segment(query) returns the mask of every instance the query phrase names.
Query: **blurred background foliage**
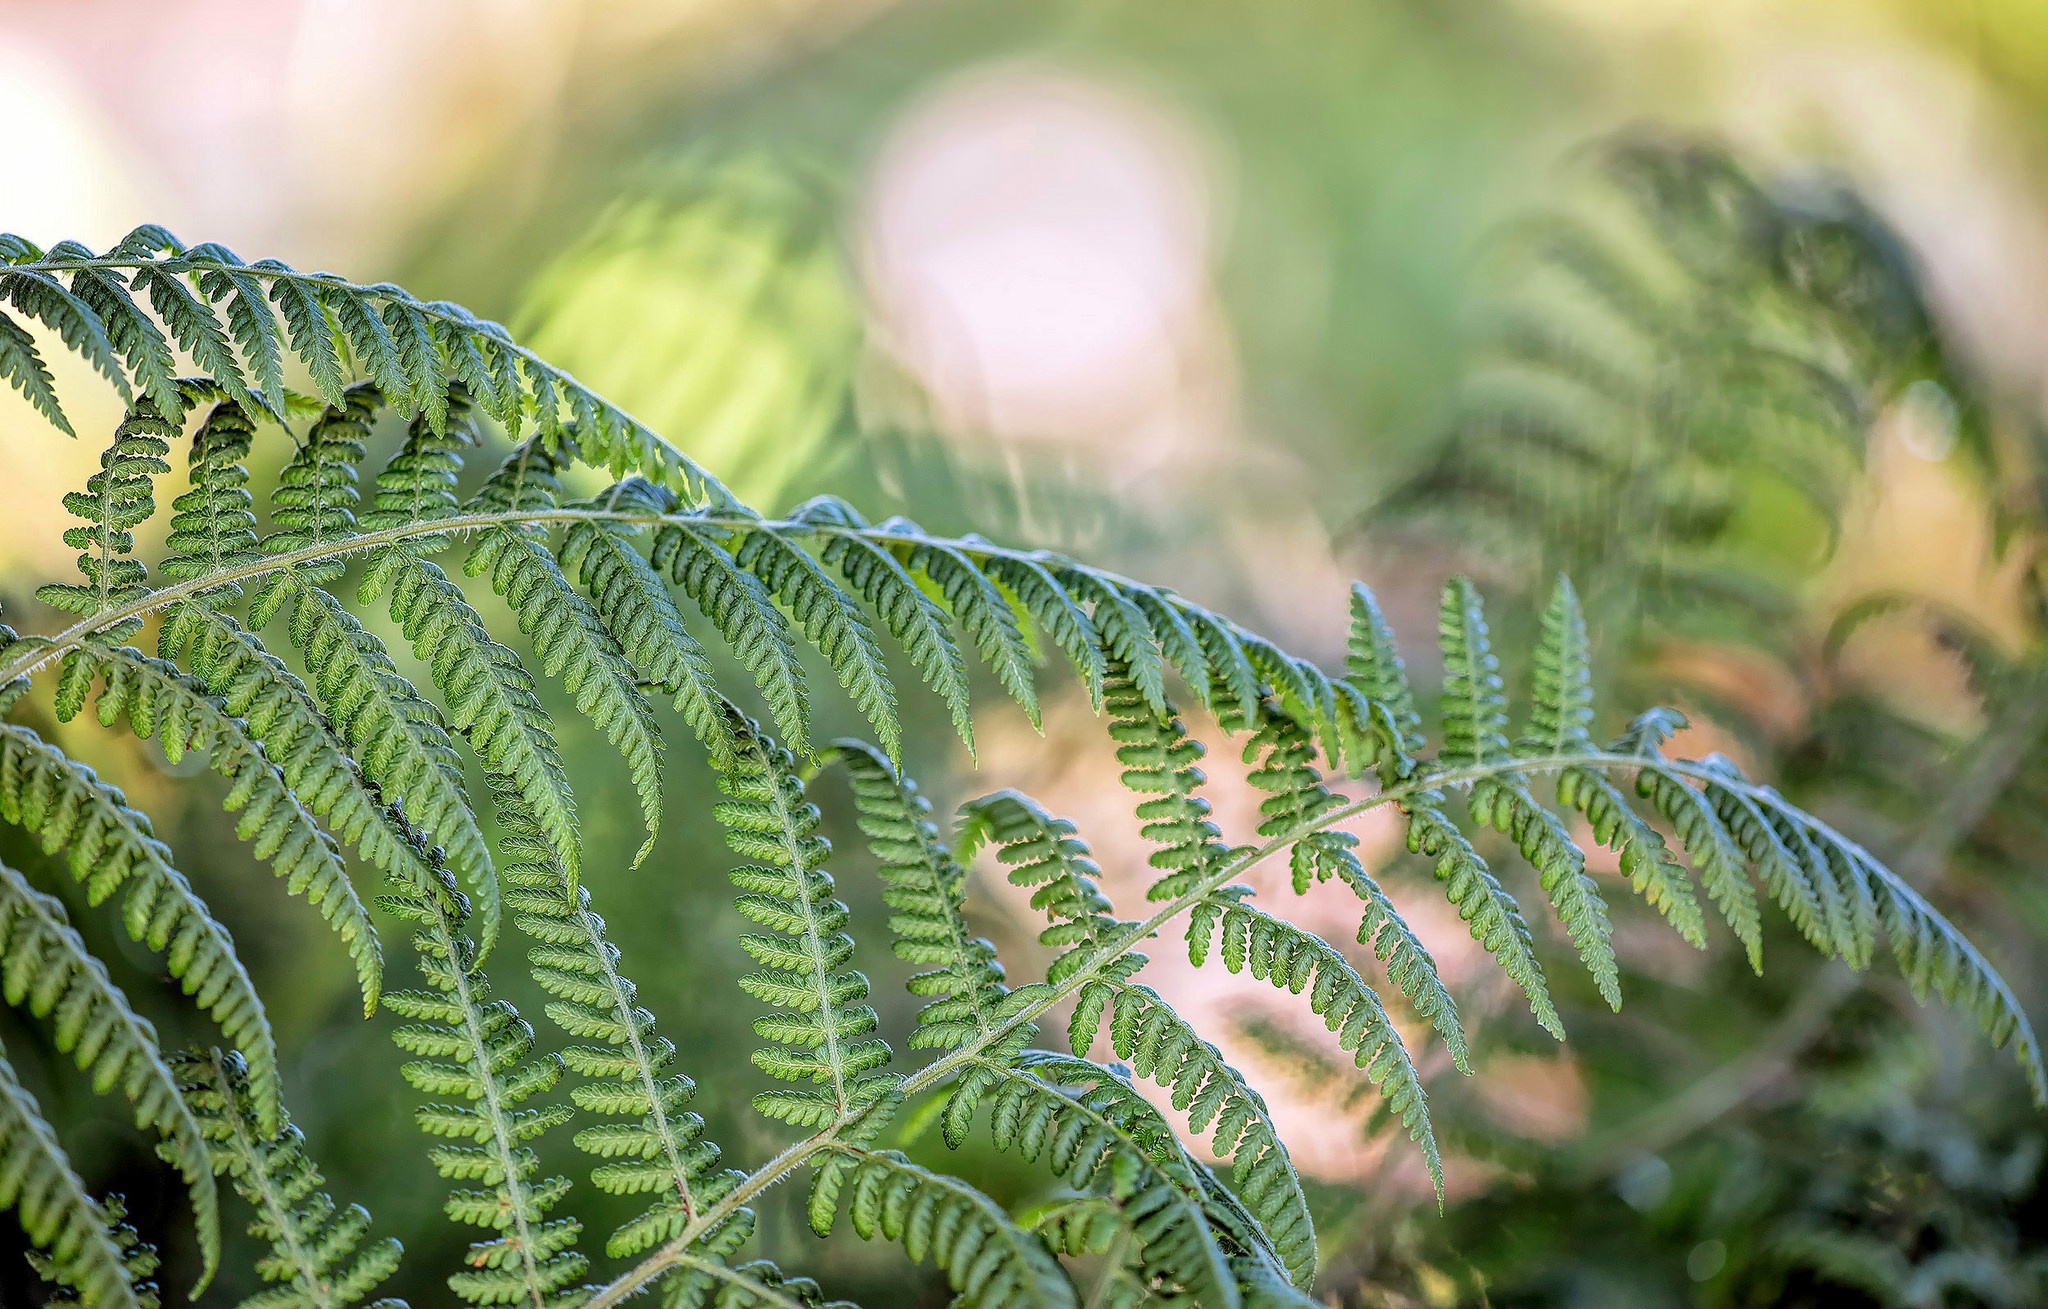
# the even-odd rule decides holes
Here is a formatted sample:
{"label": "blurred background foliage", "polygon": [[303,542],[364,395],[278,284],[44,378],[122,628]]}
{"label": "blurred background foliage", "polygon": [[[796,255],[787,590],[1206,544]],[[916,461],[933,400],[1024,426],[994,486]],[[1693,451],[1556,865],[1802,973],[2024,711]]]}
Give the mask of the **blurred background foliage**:
{"label": "blurred background foliage", "polygon": [[[1620,694],[1684,706],[1698,750],[1726,750],[1895,864],[1968,927],[2038,1015],[2048,1010],[2048,622],[2038,548],[2048,527],[2048,8],[2029,0],[1447,0],[1055,0],[1028,6],[981,0],[447,0],[0,3],[0,229],[106,243],[137,221],[470,304],[658,427],[765,511],[825,490],[932,527],[1068,549],[1180,588],[1325,661],[1341,653],[1344,579],[1376,586],[1423,669],[1438,583],[1463,569],[1516,596],[1499,625],[1525,631],[1554,569],[1573,572]],[[1321,1292],[1342,1305],[2036,1305],[2048,1302],[2048,1132],[2013,1075],[1954,1022],[1771,939],[1761,981],[1726,938],[1696,955],[1622,919],[1629,1005],[1566,994],[1573,1043],[1559,1050],[1477,979],[1463,989],[1480,1072],[1430,1080],[1451,1179],[1444,1214],[1315,1029],[1286,1027],[1260,996],[1157,960],[1153,983],[1235,1025],[1229,1056],[1254,1074],[1313,1179],[1324,1228]],[[382,1021],[361,1022],[341,951],[252,867],[217,809],[217,781],[84,724],[36,723],[129,790],[234,929],[273,1002],[294,1104],[336,1191],[408,1242],[404,1294],[431,1305],[462,1238],[439,1218]],[[589,883],[733,1155],[761,1154],[743,1010],[719,1003],[743,961],[693,926],[733,918],[717,833],[685,813],[636,872],[630,806],[591,806]],[[1114,891],[1119,855],[1097,724],[1079,702],[1051,706],[1042,742],[1020,720],[989,723],[979,753],[911,757],[937,801],[1020,784],[1093,830]],[[38,621],[32,587],[63,557],[57,499],[93,466],[95,446],[62,444],[10,398],[0,409],[0,603],[17,626]],[[173,1230],[177,1191],[103,1101],[51,1096],[93,1181],[121,1188],[145,1230]],[[830,1291],[873,1304],[942,1304],[943,1290],[843,1237],[817,1266]],[[67,1085],[34,1028],[0,1013],[0,1033],[36,1090]],[[986,930],[1027,951],[1002,885],[984,878]],[[994,1157],[972,1165],[1000,1199],[1029,1203],[1034,1183]],[[4,830],[0,856],[67,895],[71,881]],[[1225,819],[1256,810],[1225,750],[1212,780]],[[789,1194],[769,1199],[769,1242],[809,1243]],[[1470,945],[1440,913],[1430,940],[1454,978]],[[610,752],[565,719],[573,765],[603,772]],[[110,938],[101,947],[148,988],[151,959]],[[20,1276],[0,1271],[0,1306],[36,1304]],[[248,1292],[237,1251],[210,1303]],[[173,1302],[193,1258],[172,1244]],[[1254,605],[1242,580],[1286,578]]]}

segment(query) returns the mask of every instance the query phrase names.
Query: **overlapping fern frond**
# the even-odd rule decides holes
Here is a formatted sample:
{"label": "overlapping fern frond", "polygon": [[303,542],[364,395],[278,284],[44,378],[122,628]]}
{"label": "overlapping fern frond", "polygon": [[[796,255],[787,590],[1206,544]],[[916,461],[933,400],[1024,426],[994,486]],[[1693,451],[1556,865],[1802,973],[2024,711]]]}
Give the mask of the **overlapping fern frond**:
{"label": "overlapping fern frond", "polygon": [[[61,427],[41,328],[92,363],[131,405],[91,481],[68,499],[81,578],[42,591],[71,625],[0,647],[0,708],[14,710],[48,668],[60,719],[83,711],[213,764],[254,850],[327,918],[355,958],[369,1004],[394,1010],[434,1167],[457,1183],[447,1215],[486,1230],[448,1284],[471,1303],[606,1309],[659,1282],[670,1305],[814,1306],[825,1291],[743,1251],[762,1191],[810,1167],[812,1225],[851,1224],[932,1260],[965,1303],[1020,1307],[1079,1302],[1063,1254],[1101,1256],[1095,1303],[1303,1304],[1315,1278],[1316,1239],[1300,1181],[1259,1091],[1142,975],[1145,940],[1184,930],[1189,951],[1303,996],[1437,1168],[1422,1078],[1396,1024],[1403,1007],[1428,1023],[1462,1069],[1469,1041],[1433,961],[1343,824],[1383,804],[1544,1026],[1562,1031],[1532,931],[1490,856],[1493,828],[1521,855],[1605,997],[1620,1001],[1609,908],[1566,819],[1581,813],[1637,891],[1689,941],[1705,942],[1702,894],[1757,959],[1762,889],[1822,951],[1863,967],[1887,946],[1915,989],[1958,1002],[2043,1085],[2033,1033],[1992,967],[1910,887],[1858,846],[1720,760],[1665,757],[1675,715],[1653,710],[1607,746],[1592,736],[1587,640],[1576,596],[1560,585],[1534,658],[1534,698],[1518,736],[1477,592],[1458,580],[1444,594],[1438,748],[1371,595],[1356,591],[1350,663],[1338,678],[1183,597],[1065,558],[863,517],[830,498],[766,519],[632,420],[459,309],[177,242],[146,227],[103,256],[0,238],[0,371]],[[325,1197],[282,1108],[274,1040],[232,944],[138,810],[61,748],[12,720],[0,724],[0,815],[62,857],[94,905],[122,890],[125,922],[220,1025],[231,1052],[180,1059],[164,1052],[45,894],[10,874],[0,958],[8,998],[45,1013],[103,1088],[119,1084],[189,1177],[211,1249],[202,1150],[256,1208],[275,1303],[339,1305],[371,1295],[398,1255]],[[548,677],[620,755],[653,852],[667,804],[655,690],[671,701],[716,768],[753,969],[740,986],[761,1004],[758,1108],[798,1138],[753,1171],[730,1166],[691,1109],[690,1073],[644,1008],[595,909],[614,871],[584,865],[573,786],[543,694]],[[949,833],[905,773],[892,656],[923,678],[971,747],[970,656],[1036,722],[1039,657],[1069,663],[1108,727],[1156,874],[1143,904],[1114,905],[1075,827],[1014,792],[971,799]],[[80,1180],[34,1102],[0,1059],[0,1205],[17,1208],[55,1277],[92,1305],[141,1305],[146,1262]],[[828,764],[844,766],[920,1013],[902,1061],[883,1034],[807,782]],[[1037,1216],[1012,1214],[959,1179],[881,1146],[908,1105],[958,1147],[985,1117],[997,1146],[1046,1163],[1068,1195]],[[1044,918],[1050,967],[1020,983],[972,927],[972,854],[988,845]],[[1201,745],[1178,715],[1176,697],[1241,737],[1262,802],[1256,831],[1226,835],[1202,794]],[[1267,859],[1286,860],[1295,889],[1336,878],[1361,900],[1357,952],[1304,932],[1251,889]],[[550,1131],[575,1121],[595,1186],[647,1202],[590,1260]],[[484,966],[508,908],[564,1047],[495,996]],[[383,996],[367,870],[384,874],[383,908],[409,923],[425,988]],[[843,692],[877,740],[813,747],[812,701]],[[1227,1182],[1196,1159],[1130,1078],[1150,1081],[1230,1165]],[[176,441],[190,441],[161,564],[140,560]],[[427,674],[415,685],[360,612],[381,601]],[[253,451],[278,426],[294,447],[272,486],[252,480]],[[1066,1054],[1036,1048],[1041,1019],[1071,1002]],[[608,489],[572,499],[564,473],[577,462],[610,470]],[[497,630],[471,586],[502,599],[520,636]],[[1377,780],[1360,800],[1333,791],[1325,771]],[[462,752],[487,780],[493,820],[479,816]],[[316,397],[285,391],[286,368],[304,368]],[[496,425],[509,451],[472,472]],[[1105,1024],[1120,1067],[1091,1060]],[[734,702],[751,694],[783,745]],[[744,672],[720,686],[720,652]]]}

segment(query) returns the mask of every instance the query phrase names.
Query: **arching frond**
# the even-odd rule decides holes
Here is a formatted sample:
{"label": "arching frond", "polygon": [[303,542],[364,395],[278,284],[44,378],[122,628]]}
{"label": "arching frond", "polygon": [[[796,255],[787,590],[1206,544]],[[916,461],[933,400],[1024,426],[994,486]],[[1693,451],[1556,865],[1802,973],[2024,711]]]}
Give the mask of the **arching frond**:
{"label": "arching frond", "polygon": [[[109,1195],[99,1203],[98,1210],[107,1233],[120,1252],[135,1302],[143,1309],[160,1309],[162,1301],[159,1289],[152,1276],[161,1263],[157,1250],[126,1222],[126,1204],[120,1196]],[[53,1287],[44,1303],[50,1305],[74,1305],[85,1303],[84,1290],[90,1283],[90,1274],[61,1262],[43,1251],[32,1250],[27,1253],[28,1263],[44,1281]]]}
{"label": "arching frond", "polygon": [[780,1081],[813,1083],[819,1090],[769,1090],[754,1096],[754,1106],[768,1117],[813,1129],[848,1120],[892,1094],[899,1078],[880,1071],[892,1057],[888,1042],[872,1037],[878,1023],[875,1011],[865,1003],[869,983],[859,972],[844,971],[853,951],[846,904],[833,897],[834,881],[821,867],[831,848],[815,831],[819,814],[806,800],[790,755],[743,719],[734,724],[740,750],[719,784],[727,799],[714,808],[731,848],[751,862],[732,869],[731,879],[743,892],[736,902],[742,916],[774,933],[743,935],[740,943],[761,967],[740,979],[743,990],[775,1011],[754,1021],[757,1034],[775,1043],[754,1053],[754,1064]]}

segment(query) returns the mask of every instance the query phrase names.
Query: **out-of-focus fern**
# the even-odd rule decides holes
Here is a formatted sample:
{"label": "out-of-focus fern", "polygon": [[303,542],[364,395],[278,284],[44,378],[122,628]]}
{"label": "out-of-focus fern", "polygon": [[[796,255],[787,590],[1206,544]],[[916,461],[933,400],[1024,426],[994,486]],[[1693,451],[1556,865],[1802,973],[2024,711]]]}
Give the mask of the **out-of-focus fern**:
{"label": "out-of-focus fern", "polygon": [[[1342,826],[1391,805],[1460,913],[1553,1032],[1561,1028],[1527,922],[1453,815],[1453,798],[1515,839],[1604,996],[1619,1001],[1609,917],[1562,814],[1583,811],[1645,898],[1697,943],[1702,915],[1685,870],[1649,820],[1668,820],[1712,901],[1754,947],[1761,885],[1820,951],[1864,967],[1885,944],[1914,988],[1956,1001],[2043,1086],[2033,1032],[1997,973],[1920,895],[1856,844],[1721,761],[1666,758],[1671,713],[1653,710],[1609,745],[1596,742],[1583,620],[1562,586],[1535,654],[1535,699],[1519,739],[1477,592],[1460,578],[1444,592],[1442,729],[1435,749],[1372,596],[1356,591],[1350,665],[1339,679],[1184,597],[1059,556],[866,519],[837,499],[764,518],[635,421],[457,308],[179,243],[145,227],[106,254],[0,238],[0,295],[121,389],[131,406],[88,487],[68,498],[82,579],[42,591],[70,625],[0,646],[0,709],[14,709],[49,669],[59,718],[82,711],[214,764],[253,848],[329,919],[358,963],[367,1001],[411,1020],[394,1031],[456,1222],[486,1229],[447,1284],[471,1303],[607,1309],[659,1283],[670,1306],[813,1306],[825,1292],[765,1260],[742,1260],[763,1192],[809,1168],[811,1225],[881,1236],[936,1264],[964,1304],[1023,1308],[1079,1302],[1062,1254],[1104,1256],[1098,1304],[1149,1296],[1213,1306],[1306,1305],[1316,1271],[1315,1233],[1300,1181],[1260,1094],[1141,973],[1146,939],[1184,930],[1189,950],[1304,996],[1438,1168],[1422,1080],[1393,1023],[1396,993],[1467,1063],[1466,1037],[1434,964]],[[94,905],[123,890],[126,923],[217,1022],[231,1050],[169,1054],[45,895],[16,877],[0,951],[6,998],[42,1013],[103,1088],[119,1084],[192,1181],[208,1267],[216,1244],[200,1145],[256,1209],[272,1303],[335,1305],[369,1296],[398,1255],[325,1197],[283,1110],[275,1042],[230,941],[139,812],[61,748],[12,721],[0,724],[0,814],[64,859]],[[795,1138],[752,1169],[729,1166],[690,1108],[689,1070],[646,1012],[597,911],[612,874],[582,861],[577,794],[538,691],[558,677],[583,720],[618,748],[655,852],[666,801],[653,688],[672,700],[716,770],[752,970],[739,984],[760,1005],[757,1108]],[[1113,905],[1075,828],[1013,792],[969,801],[948,833],[905,773],[892,655],[923,677],[970,746],[969,649],[1029,717],[1040,711],[1034,657],[1069,662],[1108,726],[1157,874],[1142,905]],[[0,1058],[0,1204],[17,1209],[52,1274],[89,1305],[142,1305],[147,1268],[70,1165],[38,1107]],[[882,1031],[808,782],[829,764],[844,766],[920,1014],[901,1061]],[[959,1147],[985,1118],[996,1146],[1047,1164],[1068,1195],[1038,1216],[1012,1214],[959,1177],[881,1146],[907,1104]],[[1041,977],[1017,983],[970,926],[971,856],[986,845],[1031,894],[1056,957]],[[1298,888],[1337,878],[1361,899],[1360,941],[1386,964],[1387,988],[1252,894],[1244,876],[1284,856]],[[1233,844],[1202,796],[1201,745],[1176,715],[1181,694],[1244,739],[1264,801],[1255,830]],[[647,1198],[593,1261],[550,1133],[578,1119],[597,1188]],[[425,988],[381,995],[378,941],[341,842],[386,877],[379,905],[406,922]],[[507,907],[563,1047],[497,997],[485,966]],[[0,318],[0,371],[61,425],[37,332]],[[835,682],[877,739],[812,749],[812,705]],[[166,555],[155,573],[137,553],[189,425],[188,488],[172,498]],[[1130,1077],[1153,1081],[1230,1166],[1227,1182],[1194,1158]],[[734,653],[785,744],[770,738],[715,678],[715,647]],[[417,686],[357,613],[381,600],[428,672]],[[294,445],[273,485],[256,485],[250,462],[276,426]],[[387,413],[403,433],[364,501],[362,464]],[[531,659],[469,599],[468,581],[504,600]],[[1035,1047],[1041,1019],[1072,1002],[1066,1054]],[[563,494],[576,463],[608,469],[612,485],[580,500]],[[479,816],[456,737],[486,778],[493,814]],[[1334,794],[1322,770],[1378,779],[1361,800]],[[469,481],[488,423],[510,448]],[[303,366],[317,397],[285,391],[285,368]],[[1105,1023],[1120,1067],[1089,1058]],[[280,622],[302,675],[267,643]],[[157,624],[154,657],[126,644]]]}

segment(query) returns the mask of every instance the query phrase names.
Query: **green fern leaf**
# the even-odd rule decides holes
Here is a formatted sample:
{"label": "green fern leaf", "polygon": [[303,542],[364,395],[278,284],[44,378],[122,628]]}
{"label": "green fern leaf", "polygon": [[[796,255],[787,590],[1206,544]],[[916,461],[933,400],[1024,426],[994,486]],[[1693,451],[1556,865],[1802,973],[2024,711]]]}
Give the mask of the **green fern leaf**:
{"label": "green fern leaf", "polygon": [[892,759],[900,753],[900,726],[896,714],[896,696],[875,634],[854,600],[824,573],[819,563],[804,550],[768,527],[749,532],[733,556],[738,564],[751,572],[783,603],[823,655],[859,710],[865,715]]}
{"label": "green fern leaf", "polygon": [[[829,534],[819,560],[837,566],[850,588],[869,604],[949,710],[956,731],[972,755],[973,737],[965,658],[951,632],[946,611],[916,583],[890,549],[853,532]],[[856,527],[864,526],[841,501],[823,496],[791,512],[791,519],[802,522],[846,523]]]}
{"label": "green fern leaf", "polygon": [[755,1022],[756,1033],[775,1043],[754,1053],[754,1064],[779,1080],[812,1083],[823,1090],[767,1091],[754,1097],[755,1108],[767,1115],[811,1130],[850,1120],[894,1093],[899,1077],[879,1071],[892,1057],[887,1042],[869,1036],[878,1026],[875,1011],[865,1003],[869,983],[859,972],[841,971],[852,956],[847,907],[832,896],[834,882],[821,866],[831,846],[815,833],[819,812],[806,802],[789,753],[760,735],[752,723],[737,718],[733,729],[741,745],[732,767],[720,775],[720,788],[728,798],[713,809],[733,850],[753,862],[732,869],[731,880],[744,892],[735,903],[743,917],[776,933],[743,935],[740,943],[761,967],[740,979],[743,990],[777,1010]]}
{"label": "green fern leaf", "polygon": [[965,873],[939,838],[936,826],[929,820],[930,806],[910,779],[901,775],[881,752],[858,740],[840,740],[819,756],[817,767],[843,764],[851,780],[859,826],[878,862],[884,900],[894,912],[889,921],[896,957],[929,970],[909,978],[909,991],[928,1000],[908,1044],[915,1048],[953,1049],[970,1040],[993,1038],[1008,993],[993,945],[973,933],[965,915]]}
{"label": "green fern leaf", "polygon": [[492,998],[477,943],[465,933],[463,908],[447,875],[438,870],[427,884],[383,898],[387,909],[421,925],[414,937],[418,965],[430,988],[387,996],[386,1007],[414,1021],[392,1033],[399,1047],[416,1056],[400,1068],[409,1083],[427,1095],[457,1098],[461,1103],[433,1102],[419,1108],[414,1121],[429,1136],[473,1144],[440,1144],[429,1153],[442,1177],[481,1183],[453,1191],[444,1210],[452,1221],[488,1228],[494,1235],[470,1246],[465,1269],[450,1276],[447,1283],[461,1298],[476,1304],[528,1303],[539,1309],[568,1309],[586,1298],[587,1290],[575,1285],[589,1263],[574,1246],[581,1233],[581,1221],[546,1217],[570,1187],[565,1178],[535,1179],[540,1159],[528,1143],[573,1116],[568,1106],[519,1107],[558,1083],[564,1062],[553,1053],[536,1057],[536,1036],[510,1003]]}
{"label": "green fern leaf", "polygon": [[884,531],[906,532],[918,541],[902,557],[903,567],[914,576],[923,578],[974,642],[979,657],[989,666],[1006,692],[1023,708],[1035,728],[1040,726],[1041,718],[1032,671],[1031,647],[1019,623],[1017,613],[999,586],[950,543],[930,540],[908,520],[890,519],[882,525]]}
{"label": "green fern leaf", "polygon": [[20,873],[0,863],[0,992],[8,1003],[52,1022],[52,1043],[92,1077],[95,1090],[103,1094],[118,1087],[131,1104],[138,1128],[162,1135],[167,1159],[177,1167],[189,1191],[203,1262],[201,1288],[212,1279],[218,1265],[220,1230],[218,1202],[202,1133],[184,1103],[152,1023],[136,1013],[72,926],[61,902],[32,888]]}
{"label": "green fern leaf", "polygon": [[[1056,1309],[1077,1304],[1070,1282],[1040,1240],[1016,1225],[996,1203],[961,1180],[925,1170],[895,1151],[869,1152],[841,1148],[838,1155],[848,1166],[827,1174],[845,1189],[850,1223],[863,1240],[879,1235],[901,1244],[914,1263],[929,1255],[959,1297],[956,1303],[981,1309]],[[837,1209],[837,1190],[829,1199],[812,1198],[812,1226],[822,1235],[828,1233]]]}
{"label": "green fern leaf", "polygon": [[[231,1180],[238,1194],[256,1211],[248,1232],[271,1245],[271,1254],[258,1263],[258,1272],[274,1287],[245,1304],[271,1309],[339,1309],[362,1301],[395,1272],[403,1252],[397,1240],[388,1237],[365,1244],[371,1217],[360,1205],[341,1209],[320,1188],[325,1180],[308,1155],[302,1132],[287,1121],[273,1134],[263,1133],[249,1101],[246,1066],[237,1054],[212,1051],[172,1057],[183,1095],[202,1126],[213,1168]],[[368,1309],[402,1309],[400,1302],[386,1298]]]}
{"label": "green fern leaf", "polygon": [[[1621,1000],[1611,927],[1603,897],[1584,869],[1584,858],[1557,816],[1534,800],[1518,773],[1507,772],[1474,781],[1469,798],[1475,818],[1511,835],[1524,858],[1537,872],[1542,886],[1607,1004],[1618,1010]],[[1446,677],[1441,697],[1444,739],[1440,759],[1449,768],[1499,762],[1511,756],[1506,735],[1507,713],[1500,674],[1476,588],[1459,576],[1444,587],[1440,632]],[[1539,676],[1549,676],[1550,703],[1539,702],[1538,715],[1546,715],[1554,733],[1568,734],[1578,712],[1579,690],[1569,685],[1571,670],[1562,663],[1546,675],[1539,661]],[[1552,647],[1552,663],[1571,660],[1570,650]]]}
{"label": "green fern leaf", "polygon": [[[134,543],[132,529],[154,516],[153,476],[170,470],[163,458],[179,429],[146,400],[131,409],[117,428],[113,442],[101,453],[100,470],[87,479],[85,490],[65,495],[64,507],[86,524],[65,530],[64,543],[81,551],[76,561],[86,584],[47,584],[37,589],[37,598],[59,609],[82,615],[102,614],[139,597],[146,591],[147,567],[131,557]],[[108,639],[119,639],[137,626],[133,619],[107,631]]]}
{"label": "green fern leaf", "polygon": [[126,647],[109,647],[93,642],[74,649],[63,660],[57,707],[59,719],[69,721],[82,707],[89,687],[96,679],[100,684],[96,715],[103,726],[113,726],[124,714],[137,737],[158,740],[173,765],[189,751],[200,751],[214,771],[232,783],[223,805],[240,816],[236,836],[252,843],[254,855],[271,863],[292,893],[305,895],[350,950],[364,995],[366,1013],[373,1012],[381,984],[382,958],[373,925],[351,882],[338,849],[241,722],[175,666]]}
{"label": "green fern leaf", "polygon": [[[991,553],[982,562],[984,574],[1007,590],[1023,613],[1068,657],[1089,693],[1094,709],[1101,710],[1101,683],[1106,671],[1103,638],[1094,621],[1047,567],[1052,557],[1043,560]],[[964,543],[970,548],[980,543],[972,539]]]}
{"label": "green fern leaf", "polygon": [[1339,1048],[1354,1053],[1356,1063],[1381,1090],[1389,1111],[1401,1121],[1411,1140],[1421,1147],[1440,1197],[1443,1186],[1442,1169],[1419,1074],[1378,997],[1338,951],[1324,941],[1246,903],[1250,889],[1239,885],[1209,895],[1190,918],[1188,933],[1190,959],[1199,966],[1206,958],[1221,927],[1220,957],[1231,973],[1249,969],[1253,976],[1298,994],[1308,988],[1311,1008],[1339,1038]]}
{"label": "green fern leaf", "polygon": [[[161,1263],[157,1250],[126,1222],[127,1212],[124,1200],[119,1195],[108,1195],[97,1206],[104,1227],[121,1254],[134,1296],[141,1309],[161,1309],[162,1300],[158,1285],[152,1278]],[[40,1251],[32,1250],[27,1253],[27,1261],[40,1277],[55,1288],[44,1302],[48,1305],[81,1305],[82,1280],[76,1270],[60,1267],[55,1259]]]}
{"label": "green fern leaf", "polygon": [[33,337],[10,317],[0,312],[0,374],[39,412],[64,435],[75,437],[76,433],[63,411],[56,395],[54,378],[36,347]]}
{"label": "green fern leaf", "polygon": [[1107,659],[1111,669],[1119,667],[1152,711],[1161,718],[1171,718],[1163,681],[1164,666],[1156,638],[1145,614],[1122,587],[1086,569],[1061,563],[1050,569],[1060,586],[1072,599],[1089,604],[1090,622],[1098,638],[1100,656]]}
{"label": "green fern leaf", "polygon": [[796,751],[807,754],[809,706],[806,680],[788,625],[759,578],[741,568],[721,542],[727,534],[719,527],[672,521],[658,531],[650,558],[653,567],[667,570],[719,632],[757,682],[778,729]]}
{"label": "green fern leaf", "polygon": [[48,854],[64,853],[73,876],[85,886],[89,902],[97,904],[124,887],[123,921],[131,937],[166,955],[169,973],[212,1017],[229,1041],[247,1057],[261,1116],[274,1124],[280,1112],[276,1046],[265,1011],[226,931],[170,862],[170,852],[154,838],[147,816],[127,806],[121,793],[20,725],[0,723],[0,818],[36,836]]}
{"label": "green fern leaf", "polygon": [[[689,632],[668,588],[634,544],[635,528],[606,523],[577,522],[567,532],[557,557],[563,574],[574,577],[594,606],[597,618],[637,672],[672,696],[672,702],[719,765],[729,761],[736,746],[708,658],[698,640]],[[615,486],[590,504],[608,509],[639,507],[652,514],[668,511],[661,490],[637,478]]]}
{"label": "green fern leaf", "polygon": [[1124,786],[1142,797],[1137,807],[1143,837],[1161,847],[1149,857],[1149,863],[1161,873],[1146,893],[1149,900],[1162,901],[1176,897],[1231,854],[1220,842],[1221,832],[1210,819],[1210,805],[1194,793],[1204,776],[1194,763],[1205,753],[1201,743],[1188,737],[1169,703],[1163,714],[1156,714],[1144,692],[1119,664],[1113,663],[1103,689]]}
{"label": "green fern leaf", "polygon": [[93,1309],[145,1309],[124,1249],[109,1230],[105,1217],[71,1166],[33,1096],[18,1082],[4,1049],[0,1047],[0,1209],[13,1209],[31,1243],[49,1255],[47,1276],[76,1291],[81,1302]]}

